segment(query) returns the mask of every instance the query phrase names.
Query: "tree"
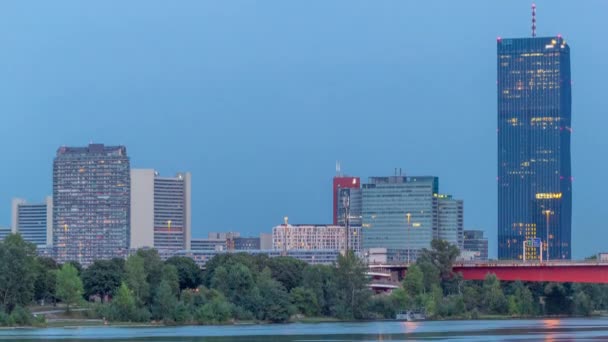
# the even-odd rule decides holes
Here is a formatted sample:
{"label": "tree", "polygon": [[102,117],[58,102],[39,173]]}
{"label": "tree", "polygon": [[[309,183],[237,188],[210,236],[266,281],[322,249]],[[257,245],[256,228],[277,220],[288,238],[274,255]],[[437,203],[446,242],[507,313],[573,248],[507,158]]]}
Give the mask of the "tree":
{"label": "tree", "polygon": [[577,292],[574,296],[573,305],[574,303],[574,314],[581,316],[588,316],[592,314],[593,309],[591,301],[589,297],[586,293],[582,292]]}
{"label": "tree", "polygon": [[482,294],[482,301],[483,305],[489,313],[504,313],[508,310],[507,304],[508,304],[500,285],[499,281],[495,274],[488,274],[485,278],[483,283]]}
{"label": "tree", "polygon": [[4,239],[0,244],[0,304],[8,314],[14,309],[16,305],[26,306],[32,301],[34,294],[34,286],[36,277],[35,248],[33,244],[24,241],[20,235],[16,234],[11,234]]}
{"label": "tree", "polygon": [[117,315],[112,320],[123,321],[133,321],[137,310],[136,301],[135,297],[132,292],[123,281],[118,289],[115,294],[110,305],[113,309],[112,311]]}
{"label": "tree", "polygon": [[262,272],[259,277],[257,286],[258,286],[261,298],[261,305],[257,311],[262,314],[257,318],[273,322],[284,322],[288,320],[290,316],[291,306],[288,293],[287,292],[282,284],[272,278],[270,269],[266,268]]}
{"label": "tree", "polygon": [[219,291],[232,303],[254,313],[257,308],[256,304],[259,300],[259,292],[256,286],[255,280],[252,273],[245,265],[239,263],[234,265],[219,266],[214,270],[214,274],[211,283],[211,287]]}
{"label": "tree", "polygon": [[124,261],[113,260],[97,260],[82,272],[82,279],[85,291],[85,295],[87,298],[95,295],[100,296],[102,300],[116,291],[121,284],[124,272]]}
{"label": "tree", "polygon": [[197,288],[198,286],[202,284],[202,273],[200,268],[196,264],[193,259],[186,257],[173,256],[166,261],[166,264],[170,264],[174,266],[177,270],[178,275],[179,279],[179,286],[180,290]]}
{"label": "tree", "polygon": [[362,260],[355,255],[351,250],[345,256],[339,254],[336,271],[336,292],[337,305],[336,309],[339,317],[360,319],[365,317],[366,313],[365,311],[366,303],[369,299],[371,295],[371,291],[367,288],[366,267]]}
{"label": "tree", "polygon": [[81,301],[84,290],[83,289],[83,285],[78,273],[77,269],[70,264],[64,264],[57,272],[57,277],[56,292],[57,296],[62,302],[66,304],[66,311],[69,312],[70,306]]}
{"label": "tree", "polygon": [[418,259],[416,262],[417,267],[419,267],[423,275],[424,292],[430,292],[433,286],[441,283],[440,275],[440,271],[432,262]]}
{"label": "tree", "polygon": [[168,264],[163,266],[162,272],[161,283],[164,281],[169,285],[173,295],[177,297],[180,293],[179,280],[178,272],[176,267],[170,264]]}
{"label": "tree", "polygon": [[433,265],[438,270],[442,288],[447,292],[446,290],[449,284],[447,284],[453,277],[452,267],[454,262],[460,253],[460,251],[457,246],[441,239],[435,239],[431,241],[431,250],[423,249],[416,262],[420,262],[420,265],[428,263]]}
{"label": "tree", "polygon": [[149,292],[150,291],[144,264],[144,258],[138,255],[131,255],[127,260],[125,264],[125,272],[124,281],[128,288],[132,290],[137,304],[141,306],[148,302]]}
{"label": "tree", "polygon": [[333,315],[335,312],[334,308],[336,300],[335,295],[336,289],[335,268],[325,265],[310,265],[303,270],[303,279],[302,281],[303,287],[310,289],[315,293],[320,310],[320,314],[327,316]]}
{"label": "tree", "polygon": [[146,302],[148,303],[152,303],[155,292],[161,281],[163,267],[163,263],[159,255],[157,250],[153,249],[139,249],[136,254],[144,259],[144,266],[145,272],[147,276],[147,281],[150,287],[149,296]]}
{"label": "tree", "polygon": [[277,257],[275,258],[271,258],[268,262],[268,267],[270,268],[273,278],[281,283],[285,288],[288,291],[302,284],[302,274],[307,265],[305,262],[291,257]]}
{"label": "tree", "polygon": [[34,285],[34,297],[36,301],[44,302],[48,300],[55,300],[56,276],[56,270],[58,269],[58,265],[52,258],[44,257],[36,257],[36,277]]}
{"label": "tree", "polygon": [[422,294],[424,290],[424,276],[419,266],[413,263],[408,269],[404,280],[403,281],[403,287],[408,294],[413,297]]}
{"label": "tree", "polygon": [[570,293],[564,284],[554,283],[548,283],[545,287],[544,291],[545,295],[545,313],[550,315],[567,314],[572,314],[572,301],[570,297]]}
{"label": "tree", "polygon": [[317,301],[317,297],[312,289],[307,288],[303,287],[296,287],[291,290],[290,294],[291,302],[299,312],[309,317],[315,316],[319,314],[319,306]]}
{"label": "tree", "polygon": [[169,322],[173,320],[172,314],[175,310],[178,303],[177,297],[175,295],[175,291],[170,283],[166,280],[162,280],[155,295],[153,307],[153,316],[154,318]]}

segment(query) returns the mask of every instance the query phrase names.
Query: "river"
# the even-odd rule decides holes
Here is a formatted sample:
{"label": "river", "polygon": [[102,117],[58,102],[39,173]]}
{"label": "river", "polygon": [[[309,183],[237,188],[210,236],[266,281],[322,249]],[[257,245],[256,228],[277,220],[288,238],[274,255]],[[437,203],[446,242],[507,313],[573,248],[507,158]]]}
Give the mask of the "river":
{"label": "river", "polygon": [[573,318],[569,319],[509,320],[394,322],[325,323],[311,324],[297,323],[291,324],[259,325],[162,327],[95,327],[28,329],[0,329],[0,341],[55,341],[59,340],[97,342],[105,341],[206,342],[218,342],[271,341],[275,342],[350,341],[474,341],[502,340],[515,341],[535,341],[608,340],[608,318]]}

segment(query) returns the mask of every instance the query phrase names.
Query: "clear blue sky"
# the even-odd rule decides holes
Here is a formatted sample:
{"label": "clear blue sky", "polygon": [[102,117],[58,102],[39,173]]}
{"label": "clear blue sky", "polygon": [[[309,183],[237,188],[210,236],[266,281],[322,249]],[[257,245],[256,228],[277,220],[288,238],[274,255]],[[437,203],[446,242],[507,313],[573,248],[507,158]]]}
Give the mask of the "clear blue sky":
{"label": "clear blue sky", "polygon": [[[193,172],[193,236],[204,236],[209,231],[233,229],[252,234],[268,230],[288,214],[291,222],[331,222],[331,184],[336,160],[341,160],[344,172],[364,177],[391,174],[396,166],[411,175],[439,175],[440,190],[465,200],[465,227],[484,229],[490,238],[491,255],[496,255],[496,37],[530,36],[530,1],[281,1],[164,1],[142,0],[138,1],[3,1],[0,5],[0,94],[2,166],[0,189],[0,225],[10,225],[10,199],[15,196],[38,202],[52,190],[52,160],[59,145],[85,145],[91,141],[126,145],[134,168],[156,168],[165,175],[184,170]],[[538,35],[563,35],[572,48],[573,98],[573,133],[572,143],[574,184],[573,253],[577,258],[608,249],[608,234],[605,205],[608,142],[605,137],[608,120],[606,98],[608,87],[607,1],[538,1]]]}

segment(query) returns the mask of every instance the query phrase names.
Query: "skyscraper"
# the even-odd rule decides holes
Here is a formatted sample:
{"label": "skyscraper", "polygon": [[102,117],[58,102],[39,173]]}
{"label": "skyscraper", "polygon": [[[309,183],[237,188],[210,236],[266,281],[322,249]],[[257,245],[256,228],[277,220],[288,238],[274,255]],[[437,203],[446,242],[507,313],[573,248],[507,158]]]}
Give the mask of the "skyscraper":
{"label": "skyscraper", "polygon": [[[552,37],[497,39],[498,144],[498,259],[523,259],[523,241],[537,236],[544,242],[549,241],[549,259],[571,259],[571,236],[572,182],[570,152],[571,115],[570,49],[562,35]],[[527,259],[538,259],[538,249],[526,248]]]}
{"label": "skyscraper", "polygon": [[449,242],[457,246],[462,250],[464,242],[464,208],[463,200],[454,199],[451,195],[438,194],[437,196],[438,200],[438,238]]}
{"label": "skyscraper", "polygon": [[173,251],[190,249],[191,237],[191,173],[179,173],[174,177],[164,177],[154,170],[150,169],[132,169],[131,174],[131,248],[153,247],[161,251],[161,256]]}
{"label": "skyscraper", "polygon": [[394,261],[414,261],[422,248],[429,248],[432,240],[438,237],[439,224],[438,213],[438,177],[421,177],[388,176],[390,177],[371,177],[369,183],[362,185],[362,248],[387,248],[387,259]]}
{"label": "skyscraper", "polygon": [[130,238],[130,162],[124,146],[105,146],[101,144],[91,144],[86,147],[62,147],[58,149],[53,166],[53,246],[56,259],[61,263],[73,260],[87,266],[97,259],[109,259],[115,257],[127,257]]}
{"label": "skyscraper", "polygon": [[13,199],[12,204],[12,232],[20,234],[24,240],[34,244],[39,247],[52,245],[52,197],[47,197],[44,203],[28,203],[22,199]]}
{"label": "skyscraper", "polygon": [[356,177],[344,176],[340,173],[339,165],[338,163],[337,168],[338,173],[333,179],[333,225],[338,225],[340,220],[344,220],[344,204],[343,200],[346,193],[342,192],[342,190],[347,189],[360,189],[360,178]]}

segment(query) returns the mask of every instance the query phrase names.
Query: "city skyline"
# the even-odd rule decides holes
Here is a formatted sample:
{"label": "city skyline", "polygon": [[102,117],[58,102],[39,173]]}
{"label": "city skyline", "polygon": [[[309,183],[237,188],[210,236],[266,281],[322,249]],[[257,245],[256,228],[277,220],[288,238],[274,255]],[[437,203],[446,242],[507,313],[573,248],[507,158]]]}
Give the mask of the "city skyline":
{"label": "city skyline", "polygon": [[[193,237],[214,230],[239,230],[249,236],[276,225],[287,214],[293,222],[332,222],[330,186],[335,160],[341,160],[346,173],[357,176],[383,174],[399,166],[409,175],[432,174],[439,177],[445,192],[455,194],[467,203],[466,229],[483,229],[490,242],[491,257],[496,255],[495,37],[529,37],[529,1],[516,1],[505,4],[474,2],[462,4],[447,3],[363,5],[344,2],[300,8],[297,4],[263,5],[255,17],[247,6],[239,10],[228,4],[209,5],[189,4],[193,16],[175,8],[163,11],[153,6],[147,16],[128,16],[139,6],[125,3],[125,12],[115,13],[109,6],[95,5],[81,17],[83,7],[55,5],[47,9],[48,18],[34,14],[35,25],[25,28],[25,4],[6,4],[2,15],[7,25],[15,25],[1,68],[7,76],[2,111],[7,113],[6,134],[0,139],[7,148],[5,177],[2,182],[0,225],[10,225],[10,202],[13,196],[38,201],[51,193],[52,154],[60,145],[81,146],[90,141],[126,145],[134,168],[154,167],[167,176],[183,169],[193,172]],[[601,58],[607,49],[601,42],[602,17],[608,6],[602,2],[577,3],[538,1],[538,31],[541,36],[561,34],[573,45],[573,170],[576,192],[573,208],[573,257],[577,259],[605,249],[601,214],[593,209],[604,191],[598,177],[608,171],[608,165],[590,156],[605,149],[601,128],[608,119],[602,116],[602,82],[608,71]],[[78,33],[52,24],[57,20],[73,20],[81,27]],[[160,30],[153,27],[167,17],[181,17],[180,22]],[[236,192],[245,204],[238,215],[231,215]],[[431,27],[411,14],[434,12]],[[315,28],[304,24],[321,12]],[[147,38],[167,47],[159,51]],[[269,30],[279,24],[283,32]],[[329,30],[337,17],[340,24]],[[204,10],[205,20],[196,17]]]}

